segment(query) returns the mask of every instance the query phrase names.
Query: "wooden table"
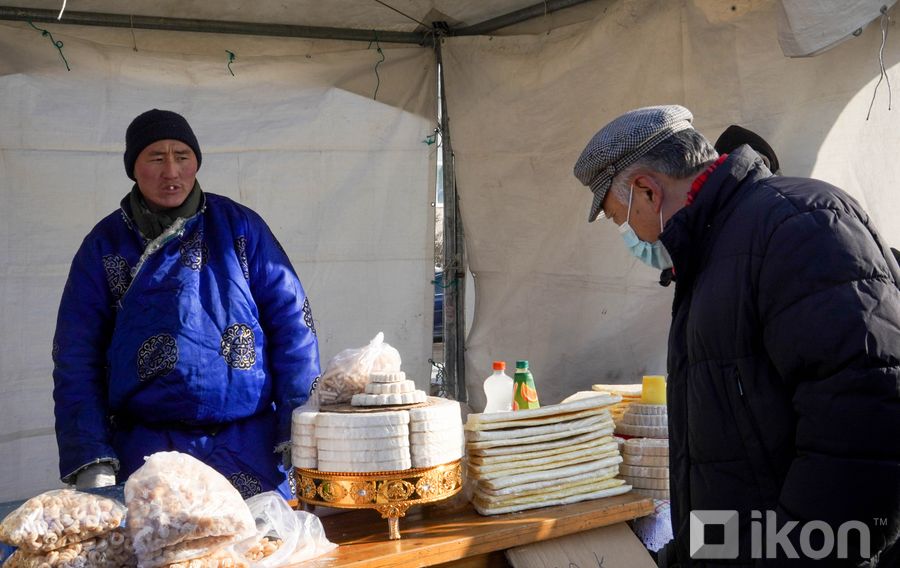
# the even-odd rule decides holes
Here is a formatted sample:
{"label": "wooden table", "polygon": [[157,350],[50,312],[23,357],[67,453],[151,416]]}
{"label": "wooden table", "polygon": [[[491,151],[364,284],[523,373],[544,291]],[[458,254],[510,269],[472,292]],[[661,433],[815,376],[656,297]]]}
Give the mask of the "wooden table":
{"label": "wooden table", "polygon": [[388,540],[387,522],[374,510],[355,510],[321,518],[327,537],[340,546],[330,553],[302,564],[303,568],[310,567],[330,568],[356,566],[394,568],[429,566],[446,563],[469,567],[490,566],[498,553],[508,548],[555,538],[621,522],[650,514],[655,510],[651,499],[629,493],[607,498],[560,506],[486,517],[476,513],[471,505],[459,496],[442,503],[412,508],[400,522],[401,540]]}

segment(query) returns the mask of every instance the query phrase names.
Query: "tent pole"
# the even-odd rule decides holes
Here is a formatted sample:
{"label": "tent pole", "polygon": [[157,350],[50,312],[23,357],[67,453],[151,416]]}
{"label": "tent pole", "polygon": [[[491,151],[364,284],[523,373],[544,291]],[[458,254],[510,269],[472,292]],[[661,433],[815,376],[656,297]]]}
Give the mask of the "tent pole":
{"label": "tent pole", "polygon": [[435,38],[434,47],[439,79],[439,94],[441,113],[440,126],[443,167],[443,187],[444,197],[443,276],[444,294],[443,315],[444,353],[444,373],[447,394],[459,402],[467,402],[467,395],[465,377],[465,293],[466,262],[462,221],[459,211],[454,158],[452,148],[442,60],[442,38],[439,33]]}
{"label": "tent pole", "polygon": [[371,42],[374,38],[383,43],[401,43],[423,45],[430,43],[429,32],[402,32],[382,30],[341,28],[246,22],[153,17],[123,14],[66,11],[62,20],[57,20],[58,11],[53,10],[0,6],[0,20],[77,25],[209,33],[342,40]]}
{"label": "tent pole", "polygon": [[[171,18],[107,13],[66,11],[62,20],[57,20],[58,10],[0,6],[0,20],[77,25],[210,33],[359,41],[369,42],[376,38],[383,43],[399,43],[427,45],[432,41],[431,30],[408,32],[381,30],[342,28],[231,21]],[[546,1],[465,27],[449,30],[448,35],[456,36],[487,35],[499,29],[585,2],[590,0],[546,0]]]}

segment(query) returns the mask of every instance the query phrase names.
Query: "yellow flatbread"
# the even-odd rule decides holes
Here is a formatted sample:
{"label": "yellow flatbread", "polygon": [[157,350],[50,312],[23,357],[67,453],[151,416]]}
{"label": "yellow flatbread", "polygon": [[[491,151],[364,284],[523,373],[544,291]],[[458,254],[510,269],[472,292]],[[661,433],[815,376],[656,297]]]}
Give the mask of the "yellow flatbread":
{"label": "yellow flatbread", "polygon": [[570,475],[574,475],[605,468],[616,465],[622,462],[621,456],[615,456],[547,470],[509,475],[494,479],[482,480],[478,482],[480,486],[492,489],[498,489],[536,481],[542,481],[550,479],[562,479]]}
{"label": "yellow flatbread", "polygon": [[500,504],[515,499],[538,496],[545,496],[552,493],[577,487],[581,487],[590,486],[613,478],[617,476],[618,466],[611,467],[602,469],[590,475],[574,480],[557,480],[555,484],[536,489],[503,493],[498,493],[485,490],[479,487],[476,488],[475,493],[483,502],[491,504]]}
{"label": "yellow flatbread", "polygon": [[613,434],[614,426],[612,421],[605,422],[593,423],[570,429],[561,429],[557,431],[534,436],[528,436],[516,438],[511,442],[512,438],[477,441],[470,441],[466,443],[467,450],[478,450],[486,448],[502,446],[506,447],[518,445],[525,445],[562,439],[571,437],[575,435],[591,432],[601,432],[605,435]]}
{"label": "yellow flatbread", "polygon": [[566,497],[582,493],[589,493],[599,490],[625,485],[625,480],[611,476],[604,479],[564,485],[548,491],[536,492],[525,495],[518,494],[500,497],[487,495],[476,491],[474,496],[482,505],[491,507],[506,506],[538,502]]}
{"label": "yellow flatbread", "polygon": [[610,422],[611,418],[607,411],[597,414],[571,420],[551,422],[543,425],[539,425],[488,430],[466,430],[465,435],[467,440],[476,441],[521,438],[576,429],[580,427],[603,422]]}
{"label": "yellow flatbread", "polygon": [[[537,492],[552,490],[560,485],[560,479],[549,479],[540,481],[524,483],[508,487],[497,489],[492,489],[482,484],[478,484],[477,490],[483,494],[490,496],[517,495],[529,494]],[[566,484],[577,484],[592,481],[599,481],[618,475],[619,464],[603,467],[605,468],[594,469],[577,474],[571,474],[566,477]]]}
{"label": "yellow flatbread", "polygon": [[551,499],[543,502],[504,506],[498,507],[484,506],[480,504],[477,499],[473,501],[473,506],[479,514],[486,515],[502,514],[549,506],[568,504],[622,494],[626,493],[632,489],[631,486],[626,484],[585,494],[579,494],[561,498]]}
{"label": "yellow flatbread", "polygon": [[495,466],[469,466],[470,477],[479,481],[489,480],[509,475],[514,475],[551,469],[558,468],[562,465],[573,465],[594,460],[619,456],[617,448],[610,450],[583,450],[572,456],[563,457],[555,456],[553,461],[546,461],[542,463],[534,463],[512,462],[514,466],[507,464],[502,464]]}
{"label": "yellow flatbread", "polygon": [[604,393],[618,394],[623,397],[634,398],[640,398],[642,394],[643,386],[641,382],[636,384],[596,384],[592,385],[592,391]]}
{"label": "yellow flatbread", "polygon": [[477,443],[468,443],[466,447],[468,456],[482,456],[487,457],[504,455],[521,454],[549,449],[554,449],[590,441],[609,436],[612,432],[612,428],[605,427],[597,430],[590,430],[580,433],[571,433],[571,436],[547,441],[523,443],[512,445],[500,445],[490,444],[484,447],[475,447]]}
{"label": "yellow flatbread", "polygon": [[602,407],[590,408],[573,412],[569,412],[534,418],[526,419],[491,422],[466,422],[465,429],[469,431],[477,431],[494,430],[508,428],[520,428],[530,426],[541,426],[593,416],[600,415],[607,418],[611,418],[609,407]]}
{"label": "yellow flatbread", "polygon": [[474,413],[467,416],[466,428],[477,423],[483,424],[526,420],[567,414],[587,409],[608,407],[621,401],[621,397],[617,395],[605,395],[601,393],[596,396],[581,399],[570,402],[553,405],[543,406],[539,408],[487,413]]}
{"label": "yellow flatbread", "polygon": [[470,465],[482,466],[513,462],[535,460],[539,460],[562,454],[598,447],[607,447],[618,448],[618,445],[611,436],[606,436],[576,444],[550,449],[506,455],[494,456],[471,456],[468,461]]}

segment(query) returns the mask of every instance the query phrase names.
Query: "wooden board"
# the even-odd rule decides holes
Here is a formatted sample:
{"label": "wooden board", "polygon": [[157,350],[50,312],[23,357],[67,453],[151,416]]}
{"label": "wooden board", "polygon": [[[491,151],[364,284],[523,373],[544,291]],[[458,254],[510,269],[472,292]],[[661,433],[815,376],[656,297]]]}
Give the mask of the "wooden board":
{"label": "wooden board", "polygon": [[507,550],[506,555],[513,568],[554,568],[563,566],[583,568],[612,568],[625,566],[629,568],[655,568],[656,564],[644,546],[627,525],[623,523],[612,525]]}
{"label": "wooden board", "polygon": [[400,521],[401,540],[388,540],[387,522],[375,510],[359,510],[322,517],[326,537],[340,546],[331,553],[304,563],[303,567],[332,568],[350,566],[373,568],[394,568],[430,566],[471,558],[510,548],[573,534],[651,514],[654,510],[652,500],[629,493],[608,498],[489,517],[480,516],[461,495],[441,503],[413,508]]}

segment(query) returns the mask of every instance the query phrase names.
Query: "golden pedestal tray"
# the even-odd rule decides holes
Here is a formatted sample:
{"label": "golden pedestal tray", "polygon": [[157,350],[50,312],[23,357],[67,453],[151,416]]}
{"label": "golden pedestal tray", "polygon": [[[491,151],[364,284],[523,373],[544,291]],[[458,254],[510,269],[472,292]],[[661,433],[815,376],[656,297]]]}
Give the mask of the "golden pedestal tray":
{"label": "golden pedestal tray", "polygon": [[383,472],[361,473],[325,472],[312,469],[296,468],[297,482],[297,495],[300,501],[307,504],[350,509],[375,509],[388,520],[389,538],[393,540],[400,539],[399,520],[411,506],[439,501],[450,497],[461,491],[462,483],[460,459],[453,462],[432,467]]}

